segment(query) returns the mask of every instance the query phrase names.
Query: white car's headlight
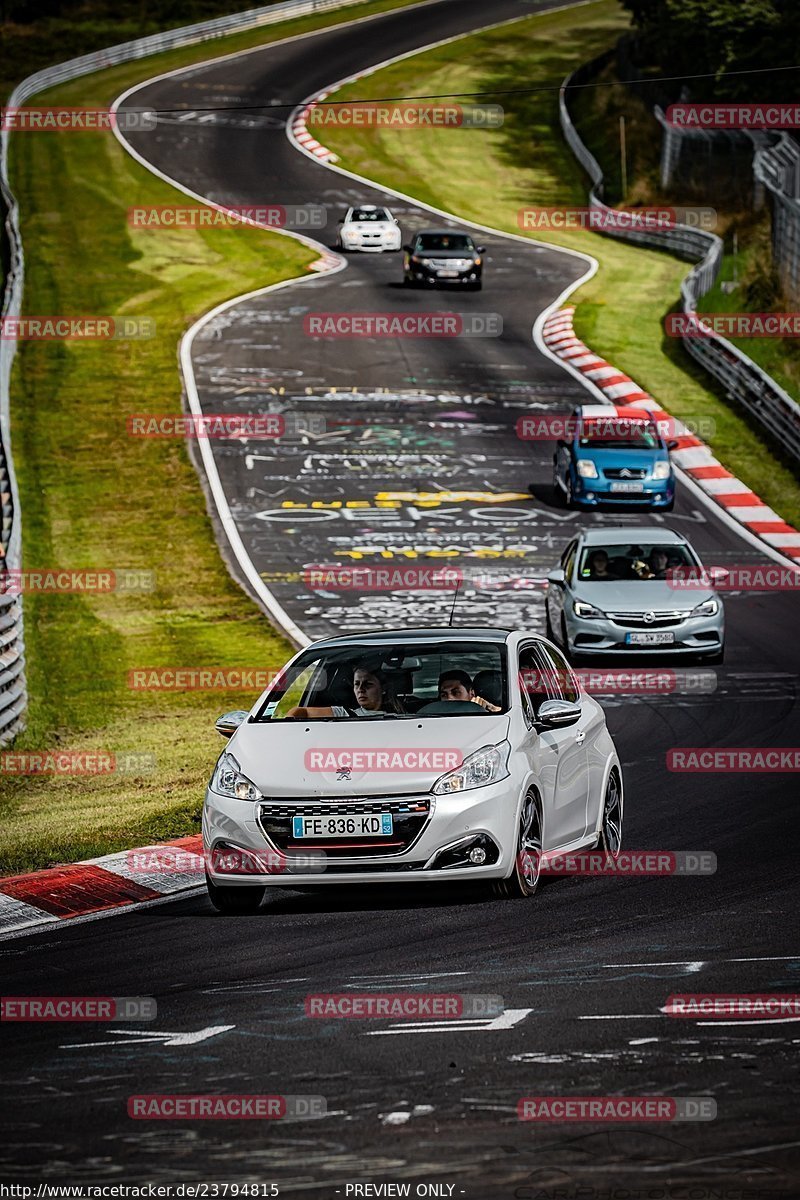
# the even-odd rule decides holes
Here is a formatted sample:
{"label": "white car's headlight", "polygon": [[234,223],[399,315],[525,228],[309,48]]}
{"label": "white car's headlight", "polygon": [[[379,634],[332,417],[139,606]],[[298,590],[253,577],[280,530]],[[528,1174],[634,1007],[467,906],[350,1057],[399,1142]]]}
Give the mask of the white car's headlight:
{"label": "white car's headlight", "polygon": [[717,599],[711,598],[696,606],[691,612],[691,616],[713,616],[717,614],[719,610],[719,603]]}
{"label": "white car's headlight", "polygon": [[247,801],[255,801],[262,798],[262,794],[259,790],[241,771],[239,764],[233,755],[226,751],[220,757],[215,768],[210,785],[212,791],[220,795]]}
{"label": "white car's headlight", "polygon": [[445,774],[438,779],[431,790],[436,795],[448,795],[485,786],[506,778],[509,774],[507,764],[510,751],[510,743],[505,741],[497,745],[483,747],[466,758],[459,767]]}
{"label": "white car's headlight", "polygon": [[583,478],[597,478],[598,474],[596,466],[592,460],[578,459],[576,465],[578,475]]}
{"label": "white car's headlight", "polygon": [[652,475],[653,479],[658,480],[665,480],[670,477],[672,469],[669,461],[660,461],[655,463]]}
{"label": "white car's headlight", "polygon": [[573,602],[573,611],[579,617],[586,619],[605,618],[606,614],[602,610],[587,602],[576,598]]}

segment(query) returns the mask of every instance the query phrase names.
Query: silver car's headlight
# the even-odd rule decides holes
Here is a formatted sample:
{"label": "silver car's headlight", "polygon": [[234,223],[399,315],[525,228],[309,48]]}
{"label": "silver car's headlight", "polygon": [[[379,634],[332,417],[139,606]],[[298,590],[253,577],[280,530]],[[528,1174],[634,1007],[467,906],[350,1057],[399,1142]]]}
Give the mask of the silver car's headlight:
{"label": "silver car's headlight", "polygon": [[220,756],[211,779],[210,789],[220,795],[247,801],[255,801],[262,798],[262,794],[256,786],[242,773],[238,762],[232,754],[226,751]]}
{"label": "silver car's headlight", "polygon": [[664,480],[669,479],[672,471],[671,465],[669,461],[660,461],[655,463],[652,475],[653,480]]}
{"label": "silver car's headlight", "polygon": [[431,788],[434,795],[448,795],[485,786],[506,778],[509,774],[507,764],[510,751],[510,743],[505,741],[497,745],[483,747],[466,758],[459,767],[441,776]]}
{"label": "silver car's headlight", "polygon": [[717,599],[711,598],[696,606],[691,612],[691,616],[715,616],[719,611],[719,603]]}
{"label": "silver car's headlight", "polygon": [[577,599],[573,601],[573,611],[579,618],[590,619],[605,618],[606,614],[601,610],[588,602]]}

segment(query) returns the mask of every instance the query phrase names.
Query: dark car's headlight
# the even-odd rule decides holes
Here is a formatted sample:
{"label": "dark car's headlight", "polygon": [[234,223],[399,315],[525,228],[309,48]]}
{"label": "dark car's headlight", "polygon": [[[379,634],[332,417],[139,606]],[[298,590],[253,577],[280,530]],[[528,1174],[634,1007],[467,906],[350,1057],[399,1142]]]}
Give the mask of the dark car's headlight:
{"label": "dark car's headlight", "polygon": [[431,790],[436,795],[448,795],[489,785],[509,776],[507,764],[511,747],[509,742],[505,741],[497,745],[483,747],[466,758],[459,767],[443,775],[436,781]]}
{"label": "dark car's headlight", "polygon": [[264,798],[259,790],[241,771],[239,763],[231,753],[224,751],[217,763],[210,784],[211,790],[220,795],[247,801],[254,801]]}

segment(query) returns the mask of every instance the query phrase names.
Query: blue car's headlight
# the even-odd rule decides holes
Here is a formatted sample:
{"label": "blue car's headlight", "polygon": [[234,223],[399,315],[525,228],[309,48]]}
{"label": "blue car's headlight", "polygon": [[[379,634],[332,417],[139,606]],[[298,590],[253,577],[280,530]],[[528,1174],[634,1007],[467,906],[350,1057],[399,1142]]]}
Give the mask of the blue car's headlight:
{"label": "blue car's headlight", "polygon": [[668,461],[660,461],[655,463],[653,470],[652,476],[654,480],[664,480],[669,479],[672,473],[671,463]]}
{"label": "blue car's headlight", "polygon": [[578,475],[583,478],[597,478],[598,474],[596,466],[592,460],[586,459],[578,459],[576,463],[576,467]]}
{"label": "blue car's headlight", "polygon": [[431,790],[436,795],[446,795],[482,787],[499,781],[509,775],[507,764],[510,750],[510,743],[505,741],[497,745],[483,747],[466,758],[459,767],[443,775],[436,781]]}
{"label": "blue car's headlight", "polygon": [[242,773],[238,762],[230,752],[224,751],[217,763],[210,784],[211,790],[220,795],[247,801],[254,801],[262,798],[262,794],[256,786]]}

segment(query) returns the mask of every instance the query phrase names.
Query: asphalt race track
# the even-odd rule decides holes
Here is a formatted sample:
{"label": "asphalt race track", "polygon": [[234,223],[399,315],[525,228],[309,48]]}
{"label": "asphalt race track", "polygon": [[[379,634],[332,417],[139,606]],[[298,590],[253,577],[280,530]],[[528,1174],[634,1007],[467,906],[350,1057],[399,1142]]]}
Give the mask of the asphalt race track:
{"label": "asphalt race track", "polygon": [[[713,691],[607,699],[607,715],[626,773],[626,848],[710,851],[718,856],[715,875],[656,878],[547,880],[531,903],[492,900],[478,890],[274,892],[256,917],[220,918],[202,894],[2,943],[0,957],[7,994],[153,995],[159,1019],[128,1027],[9,1025],[2,1068],[7,1109],[0,1167],[8,1180],[38,1178],[85,1183],[276,1180],[282,1194],[337,1197],[353,1182],[437,1183],[452,1197],[728,1197],[800,1193],[796,1098],[797,1018],[731,1023],[669,1018],[660,1011],[672,992],[749,993],[797,990],[795,791],[790,775],[669,774],[664,757],[672,746],[798,746],[796,597],[786,592],[726,596],[728,650]],[[325,416],[321,438],[214,444],[215,462],[247,553],[288,615],[311,637],[378,624],[435,623],[448,617],[447,593],[317,593],[303,586],[302,569],[317,563],[447,563],[464,569],[487,564],[541,577],[582,523],[626,519],[572,514],[556,503],[550,480],[551,445],[519,441],[514,426],[522,413],[564,410],[587,397],[580,385],[535,348],[530,331],[538,313],[584,272],[585,263],[557,251],[475,231],[487,251],[484,291],[454,295],[401,289],[400,255],[348,255],[346,268],[240,302],[203,327],[193,343],[193,367],[204,412],[281,411]],[[129,138],[152,165],[195,192],[225,204],[325,204],[330,218],[319,239],[332,246],[337,217],[354,201],[389,203],[406,233],[443,219],[327,169],[291,147],[280,117],[203,113],[211,104],[283,106],[388,56],[537,8],[514,0],[445,0],[193,69],[140,88],[129,102],[161,111],[158,132]],[[310,1020],[303,1013],[307,993],[351,990],[499,993],[506,1016],[450,1029],[389,1021]],[[650,1126],[527,1125],[515,1116],[520,1096],[563,1094],[712,1096],[719,1110],[714,1121]],[[314,1094],[326,1097],[328,1115],[318,1121],[132,1122],[125,1111],[128,1096],[169,1092]],[[307,313],[336,311],[500,313],[501,338],[319,340],[303,333]],[[667,522],[688,533],[704,560],[724,564],[760,561],[760,553],[683,486]],[[542,588],[519,590],[499,577],[492,588],[464,586],[456,621],[543,628]]]}

